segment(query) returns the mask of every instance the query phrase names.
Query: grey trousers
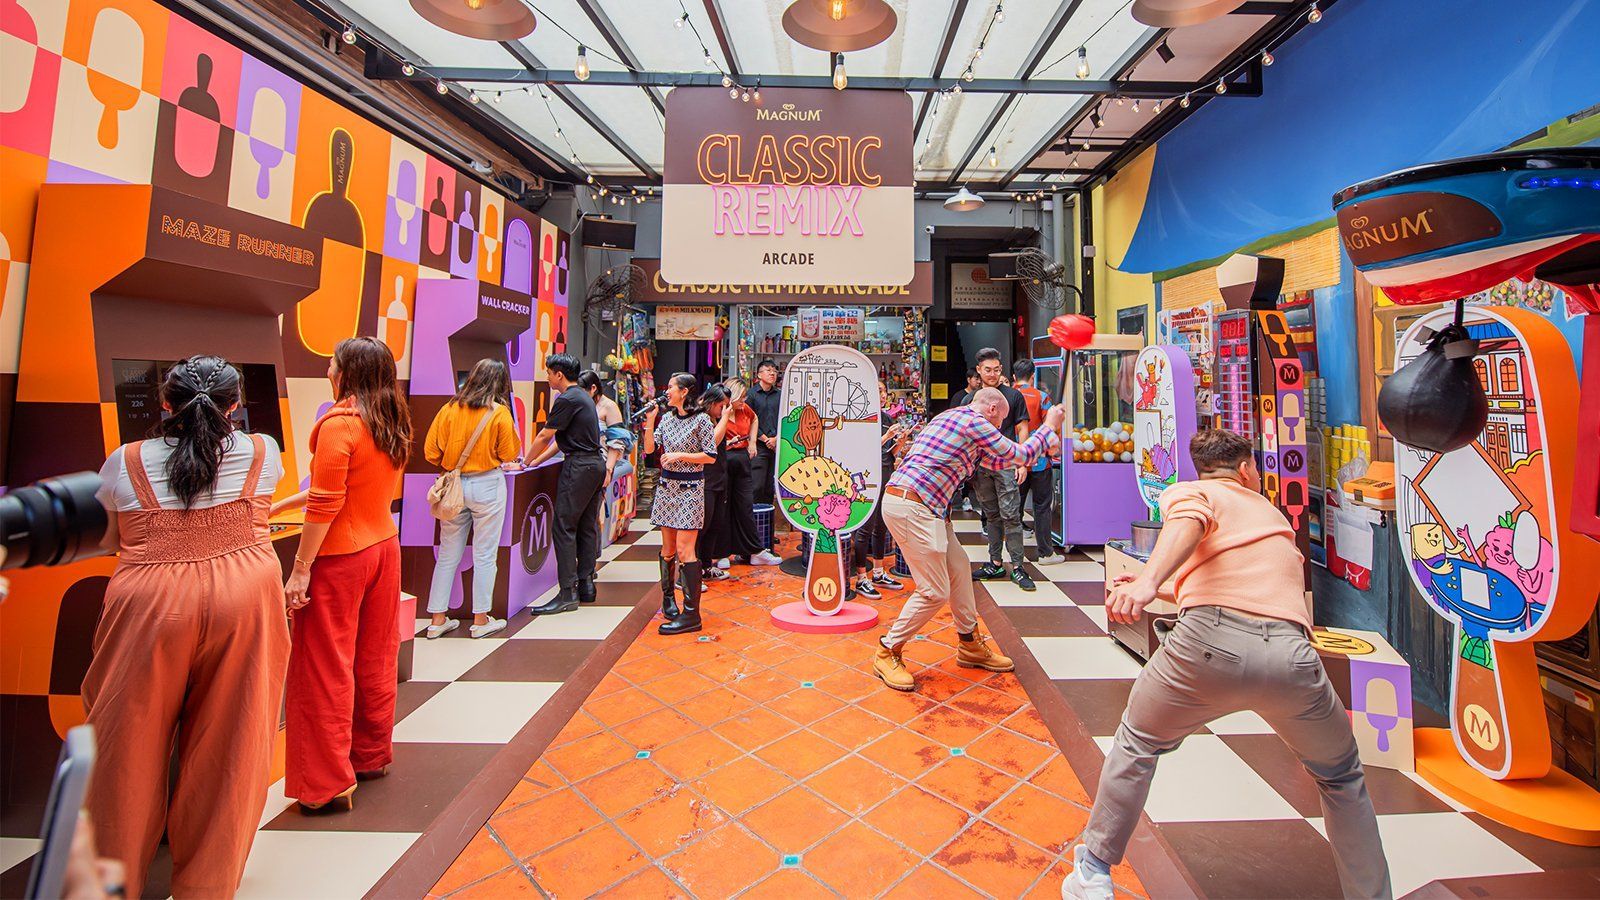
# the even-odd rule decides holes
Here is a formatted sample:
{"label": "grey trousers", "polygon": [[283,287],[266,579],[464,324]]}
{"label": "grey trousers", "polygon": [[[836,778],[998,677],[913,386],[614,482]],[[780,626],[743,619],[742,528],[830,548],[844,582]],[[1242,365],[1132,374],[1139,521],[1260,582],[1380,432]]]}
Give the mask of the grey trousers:
{"label": "grey trousers", "polygon": [[1091,817],[1082,840],[1099,859],[1112,864],[1121,861],[1147,799],[1158,756],[1175,750],[1188,735],[1216,718],[1249,709],[1262,716],[1291,749],[1316,781],[1344,895],[1359,898],[1392,898],[1388,869],[1349,718],[1301,626],[1289,622],[1254,618],[1209,605],[1186,610],[1137,679],[1103,769]]}
{"label": "grey trousers", "polygon": [[984,528],[988,541],[989,560],[996,565],[1003,564],[1002,543],[1014,565],[1022,565],[1025,561],[1021,511],[1021,497],[1014,470],[1010,468],[995,470],[979,467],[973,471],[970,481],[976,499],[984,517]]}

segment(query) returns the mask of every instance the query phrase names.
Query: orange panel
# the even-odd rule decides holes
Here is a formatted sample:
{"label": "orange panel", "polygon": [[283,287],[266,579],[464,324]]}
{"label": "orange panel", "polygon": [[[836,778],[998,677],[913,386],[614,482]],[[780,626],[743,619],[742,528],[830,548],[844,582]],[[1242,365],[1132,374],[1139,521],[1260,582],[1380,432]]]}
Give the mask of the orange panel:
{"label": "orange panel", "polygon": [[48,161],[42,157],[7,147],[0,147],[0,171],[5,174],[0,180],[0,232],[8,249],[6,258],[25,263],[30,259],[34,221],[37,210],[39,188],[44,182]]}
{"label": "orange panel", "polygon": [[0,607],[0,694],[48,695],[49,691],[52,660],[61,600],[71,586],[81,579],[98,575],[109,577],[116,565],[113,557],[101,557],[62,567],[26,569],[10,573],[11,594]]}

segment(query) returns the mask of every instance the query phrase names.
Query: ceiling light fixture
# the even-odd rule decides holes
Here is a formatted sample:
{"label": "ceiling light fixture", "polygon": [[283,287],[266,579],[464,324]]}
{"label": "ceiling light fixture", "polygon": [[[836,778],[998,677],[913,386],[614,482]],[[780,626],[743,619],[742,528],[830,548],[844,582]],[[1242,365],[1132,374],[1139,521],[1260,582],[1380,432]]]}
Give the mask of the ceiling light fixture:
{"label": "ceiling light fixture", "polygon": [[435,83],[435,91],[441,95],[446,95],[449,91],[448,87],[442,80]]}
{"label": "ceiling light fixture", "polygon": [[1271,52],[1263,52],[1261,59],[1262,66],[1270,66],[1274,63],[1275,58]]}
{"label": "ceiling light fixture", "polygon": [[1226,15],[1243,5],[1244,0],[1133,0],[1132,16],[1137,22],[1157,28],[1176,28],[1200,24]]}
{"label": "ceiling light fixture", "polygon": [[1227,90],[1227,86],[1225,80],[1221,78],[1219,78],[1214,91],[1218,94],[1225,94]]}
{"label": "ceiling light fixture", "polygon": [[987,158],[988,165],[992,168],[998,165],[998,160],[996,146],[991,146],[988,151]]}
{"label": "ceiling light fixture", "polygon": [[1132,102],[1131,107],[1132,112],[1136,114],[1140,112],[1140,105],[1139,101],[1136,97]]}
{"label": "ceiling light fixture", "polygon": [[579,80],[586,81],[590,76],[591,72],[586,53],[586,49],[583,45],[579,45],[574,69],[574,73]]}
{"label": "ceiling light fixture", "polygon": [[451,32],[475,39],[495,41],[515,41],[535,31],[536,15],[520,0],[418,0],[410,0],[411,7],[424,19],[432,24]]}
{"label": "ceiling light fixture", "polygon": [[1002,23],[1005,19],[1005,14],[1003,9],[1003,5],[997,5],[994,17],[995,23]]}
{"label": "ceiling light fixture", "polygon": [[841,91],[846,89],[848,82],[843,53],[837,53],[835,56],[835,64],[832,76],[832,83],[834,88]]}
{"label": "ceiling light fixture", "polygon": [[1090,69],[1087,57],[1087,53],[1086,46],[1080,46],[1077,51],[1078,62],[1076,72],[1078,78],[1085,79],[1089,77]]}
{"label": "ceiling light fixture", "polygon": [[831,52],[857,51],[877,45],[889,37],[897,28],[897,15],[885,0],[794,0],[782,14],[783,29],[792,39],[805,46]]}
{"label": "ceiling light fixture", "polygon": [[1322,13],[1315,2],[1313,3],[1307,15],[1307,21],[1311,24],[1316,24],[1320,22],[1322,18]]}
{"label": "ceiling light fixture", "polygon": [[724,74],[721,80],[722,85],[724,88],[728,88],[732,86],[732,80],[730,76],[726,74]]}
{"label": "ceiling light fixture", "polygon": [[972,211],[980,208],[986,203],[981,197],[970,192],[964,184],[956,194],[945,200],[943,204],[944,208],[951,211],[960,212]]}
{"label": "ceiling light fixture", "polygon": [[403,75],[410,77],[415,75],[416,69],[410,62],[404,62],[401,67]]}
{"label": "ceiling light fixture", "polygon": [[685,12],[674,21],[675,28],[680,30],[688,23],[689,19],[688,14]]}
{"label": "ceiling light fixture", "polygon": [[348,45],[353,45],[357,39],[357,34],[353,29],[347,26],[343,31],[341,37],[344,43]]}
{"label": "ceiling light fixture", "polygon": [[1156,47],[1155,51],[1163,63],[1171,63],[1176,55],[1170,48],[1167,41],[1164,38]]}
{"label": "ceiling light fixture", "polygon": [[1189,108],[1191,102],[1189,93],[1185,93],[1180,100],[1179,104],[1181,108]]}

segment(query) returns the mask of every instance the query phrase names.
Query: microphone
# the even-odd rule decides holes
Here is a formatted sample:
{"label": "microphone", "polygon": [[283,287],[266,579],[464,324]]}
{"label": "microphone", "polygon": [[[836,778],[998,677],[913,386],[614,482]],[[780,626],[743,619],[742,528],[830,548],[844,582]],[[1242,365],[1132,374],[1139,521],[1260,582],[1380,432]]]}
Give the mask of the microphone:
{"label": "microphone", "polygon": [[665,405],[667,401],[666,395],[663,391],[661,395],[647,402],[631,415],[630,420],[630,424],[635,424],[641,422],[648,414],[651,411]]}

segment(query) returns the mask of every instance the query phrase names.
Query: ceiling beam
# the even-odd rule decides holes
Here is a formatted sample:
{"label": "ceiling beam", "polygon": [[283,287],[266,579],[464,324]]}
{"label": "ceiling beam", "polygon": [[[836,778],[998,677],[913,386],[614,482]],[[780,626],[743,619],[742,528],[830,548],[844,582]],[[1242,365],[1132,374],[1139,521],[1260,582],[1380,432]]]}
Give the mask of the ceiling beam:
{"label": "ceiling beam", "polygon": [[[557,83],[549,83],[550,89],[592,129],[616,149],[647,177],[656,178],[660,175],[624,140],[567,87]],[[526,71],[538,71],[543,65],[526,46],[516,41],[500,41],[500,45],[523,65]]]}
{"label": "ceiling beam", "polygon": [[1271,2],[1271,0],[1248,0],[1238,7],[1230,11],[1228,15],[1249,15],[1277,17],[1294,6],[1292,2]]}
{"label": "ceiling beam", "polygon": [[1063,138],[1044,148],[1040,152],[1104,152],[1120,150],[1124,147],[1125,141],[1113,138],[1074,143],[1069,139]]}
{"label": "ceiling beam", "polygon": [[[625,64],[634,69],[641,69],[644,67],[622,39],[620,34],[607,14],[592,0],[578,0],[579,6],[599,32],[610,47]],[[644,86],[643,91],[660,112],[666,112],[663,101],[654,88]]]}
{"label": "ceiling beam", "polygon": [[[943,37],[931,74],[935,78],[940,77],[947,61],[956,35],[963,20],[968,0],[956,0]],[[913,141],[920,132],[930,105],[932,97],[931,93],[923,92],[912,133]]]}
{"label": "ceiling beam", "polygon": [[[1020,80],[1026,84],[1029,78],[1042,62],[1045,54],[1084,0],[1070,0],[1063,3],[1024,59],[1024,63],[1019,72]],[[947,183],[954,186],[997,124],[1016,101],[1016,91],[996,106],[957,165],[953,167]],[[1062,93],[1100,93],[1096,91],[1062,91]],[[1087,87],[1089,82],[1075,80],[1078,85]],[[962,89],[970,90],[970,83]]]}
{"label": "ceiling beam", "polygon": [[714,34],[726,61],[729,67],[729,76],[736,78],[741,78],[741,68],[725,24],[718,0],[703,0],[703,4],[710,21]]}

